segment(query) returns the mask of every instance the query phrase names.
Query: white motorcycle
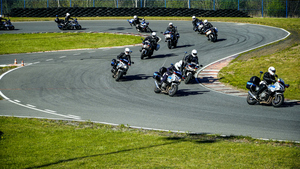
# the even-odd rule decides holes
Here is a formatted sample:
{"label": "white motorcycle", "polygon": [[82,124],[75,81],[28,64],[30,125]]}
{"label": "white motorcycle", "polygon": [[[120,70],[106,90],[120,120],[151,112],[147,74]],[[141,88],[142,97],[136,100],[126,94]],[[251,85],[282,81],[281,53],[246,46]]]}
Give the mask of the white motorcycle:
{"label": "white motorcycle", "polygon": [[207,29],[205,32],[205,34],[209,41],[210,40],[212,42],[216,42],[217,40],[218,33],[218,29],[215,27],[214,27]]}
{"label": "white motorcycle", "polygon": [[[115,78],[116,81],[118,81],[125,75],[126,75],[130,65],[128,60],[126,59],[120,59],[118,63],[117,63],[115,59],[114,58],[111,62],[111,66],[115,66],[116,64],[116,68],[114,69],[112,69],[112,73],[113,73],[112,77]],[[130,62],[133,64],[134,64],[134,62]]]}
{"label": "white motorcycle", "polygon": [[[266,90],[259,94],[259,96],[257,99],[255,96],[259,89],[259,85],[265,85],[266,83],[265,81],[261,81],[257,76],[253,76],[247,83],[246,88],[249,89],[247,98],[247,102],[249,105],[253,105],[257,103],[257,102],[261,104],[271,104],[275,107],[280,107],[284,102],[284,96],[283,94],[287,87],[288,89],[289,85],[290,84],[285,84],[284,80],[280,78],[272,85],[273,84],[268,85]],[[264,72],[260,72],[261,74]]]}
{"label": "white motorcycle", "polygon": [[180,71],[174,71],[172,74],[167,77],[167,81],[166,90],[163,90],[160,85],[163,78],[163,74],[158,72],[155,72],[153,75],[154,80],[155,78],[155,84],[154,91],[155,93],[159,93],[161,92],[166,93],[171,97],[173,97],[176,93],[178,90],[178,85],[181,83],[182,75]]}

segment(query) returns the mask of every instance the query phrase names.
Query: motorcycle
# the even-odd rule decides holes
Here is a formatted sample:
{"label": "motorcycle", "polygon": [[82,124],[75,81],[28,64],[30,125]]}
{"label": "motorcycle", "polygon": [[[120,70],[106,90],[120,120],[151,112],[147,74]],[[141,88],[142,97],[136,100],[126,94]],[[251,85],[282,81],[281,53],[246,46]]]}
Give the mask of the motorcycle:
{"label": "motorcycle", "polygon": [[155,79],[155,83],[154,92],[156,93],[160,93],[160,92],[168,94],[171,97],[173,97],[176,93],[178,90],[178,86],[181,82],[182,77],[182,73],[179,71],[174,71],[172,74],[167,77],[167,81],[166,90],[162,89],[161,84],[161,82],[163,78],[163,73],[158,72],[154,72],[153,77]]}
{"label": "motorcycle", "polygon": [[[110,71],[113,73],[112,77],[115,78],[116,81],[118,81],[125,75],[126,75],[130,65],[129,62],[129,60],[125,59],[120,59],[118,63],[114,58],[111,62],[111,66],[115,66],[115,70],[114,68]],[[130,62],[133,64],[134,64],[134,62]]]}
{"label": "motorcycle", "polygon": [[169,31],[167,31],[164,33],[162,34],[165,35],[165,42],[169,43],[168,44],[168,48],[171,49],[172,47],[176,48],[178,42],[179,34],[176,34],[176,35],[173,33]]}
{"label": "motorcycle", "polygon": [[76,17],[74,20],[70,21],[66,24],[65,25],[65,21],[63,19],[59,19],[57,15],[56,16],[55,22],[56,22],[59,29],[62,30],[71,30],[75,29],[80,30],[82,28],[80,24],[78,22]]}
{"label": "motorcycle", "polygon": [[152,31],[149,26],[149,22],[146,22],[144,18],[141,23],[138,25],[137,23],[135,26],[134,20],[135,19],[131,19],[129,20],[128,18],[127,22],[128,21],[131,27],[133,25],[137,28],[135,29],[139,32],[149,32],[151,33]]}
{"label": "motorcycle", "polygon": [[[191,80],[195,79],[195,76],[194,76],[196,73],[198,68],[199,68],[198,64],[197,64],[193,62],[192,63],[188,63],[184,68],[184,78],[185,76],[184,80],[185,84],[188,84]],[[202,67],[202,65],[199,66]]]}
{"label": "motorcycle", "polygon": [[6,20],[8,21],[3,22],[3,24],[0,24],[0,29],[3,30],[14,30],[15,28],[11,23],[10,19]]}
{"label": "motorcycle", "polygon": [[[142,49],[140,50],[141,54],[141,59],[145,59],[143,58],[146,57],[150,58],[153,54],[154,50],[156,50],[156,51],[159,50],[160,46],[161,45],[157,44],[156,49],[153,48],[152,45],[149,40],[145,40],[147,41],[143,41],[142,44]],[[142,37],[141,40],[143,40]]]}
{"label": "motorcycle", "polygon": [[[265,90],[259,94],[258,98],[256,98],[256,95],[259,89],[260,84],[261,85],[265,85],[266,83],[265,81],[261,81],[260,77],[254,76],[249,79],[251,80],[247,82],[246,87],[248,89],[249,89],[247,98],[247,102],[249,105],[253,105],[257,103],[264,104],[271,104],[275,107],[279,107],[283,104],[284,100],[284,96],[283,94],[287,87],[288,89],[289,85],[290,84],[285,84],[284,80],[280,78],[272,85],[273,84],[268,85],[266,90]],[[264,73],[261,70],[260,74]]]}
{"label": "motorcycle", "polygon": [[204,32],[204,25],[202,21],[195,24],[198,26],[196,27],[195,31],[197,31],[201,34],[205,33]]}
{"label": "motorcycle", "polygon": [[211,27],[213,28],[207,28],[209,29],[205,30],[206,37],[208,37],[208,41],[209,40],[213,42],[216,42],[217,40],[217,38],[218,34],[217,36],[218,30],[216,27]]}

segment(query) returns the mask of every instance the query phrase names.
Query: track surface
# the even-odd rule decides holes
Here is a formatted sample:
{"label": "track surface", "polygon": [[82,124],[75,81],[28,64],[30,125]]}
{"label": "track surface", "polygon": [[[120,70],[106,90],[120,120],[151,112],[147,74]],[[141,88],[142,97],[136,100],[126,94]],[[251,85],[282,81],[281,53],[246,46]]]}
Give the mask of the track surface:
{"label": "track surface", "polygon": [[[135,126],[178,131],[187,131],[201,133],[244,135],[260,138],[300,141],[300,119],[299,106],[287,104],[280,108],[274,108],[270,106],[257,105],[251,106],[247,104],[245,98],[230,96],[214,92],[200,86],[196,81],[192,84],[186,85],[183,82],[174,98],[164,94],[157,94],[153,93],[154,83],[152,78],[153,72],[157,71],[162,65],[167,66],[181,59],[185,51],[189,52],[193,49],[197,49],[200,63],[205,65],[222,58],[275,41],[288,35],[288,33],[280,29],[256,25],[214,22],[213,25],[219,28],[219,41],[215,43],[208,42],[204,35],[199,35],[191,30],[191,22],[181,21],[174,21],[181,36],[177,49],[168,49],[164,41],[160,42],[161,47],[159,51],[155,51],[153,58],[140,60],[139,46],[129,48],[133,51],[132,60],[136,63],[130,67],[126,77],[117,83],[111,76],[110,69],[110,61],[118,55],[125,48],[99,49],[38,53],[11,55],[0,55],[0,64],[11,64],[15,59],[33,64],[13,71],[3,76],[0,82],[0,90],[9,100],[0,101],[0,115],[7,115],[44,117],[49,118],[71,118]],[[79,21],[84,31],[117,32],[129,32],[136,33],[135,29],[131,28],[127,21]],[[13,23],[17,30],[13,31],[0,31],[2,33],[56,32],[60,32],[54,22],[25,22],[23,23]],[[158,32],[164,31],[170,21],[150,21],[151,29]],[[160,37],[165,38],[159,32]]]}

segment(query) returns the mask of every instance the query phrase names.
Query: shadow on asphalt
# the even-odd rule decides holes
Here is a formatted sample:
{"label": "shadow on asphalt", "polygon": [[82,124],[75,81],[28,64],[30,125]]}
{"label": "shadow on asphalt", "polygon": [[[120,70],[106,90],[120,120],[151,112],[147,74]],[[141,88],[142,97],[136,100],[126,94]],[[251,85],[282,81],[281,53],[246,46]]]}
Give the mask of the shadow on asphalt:
{"label": "shadow on asphalt", "polygon": [[148,76],[144,74],[138,74],[136,75],[127,75],[123,76],[120,80],[119,78],[119,82],[133,81],[136,80],[146,80],[151,77],[153,76]]}
{"label": "shadow on asphalt", "polygon": [[203,94],[211,91],[207,90],[208,91],[198,91],[187,89],[179,89],[174,96],[175,97],[180,97],[194,95],[198,95]]}

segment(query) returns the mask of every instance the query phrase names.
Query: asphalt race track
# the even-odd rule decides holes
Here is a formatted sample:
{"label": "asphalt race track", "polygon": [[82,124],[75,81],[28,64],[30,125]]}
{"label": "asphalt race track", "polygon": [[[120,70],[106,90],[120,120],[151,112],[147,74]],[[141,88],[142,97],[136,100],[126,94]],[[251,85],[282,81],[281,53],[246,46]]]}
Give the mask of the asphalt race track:
{"label": "asphalt race track", "polygon": [[[133,52],[131,56],[135,64],[131,66],[125,78],[117,82],[112,78],[110,61],[123,51],[125,47],[35,53],[8,55],[0,55],[0,64],[12,64],[15,58],[19,61],[24,60],[26,66],[13,70],[0,78],[0,89],[5,99],[0,102],[0,115],[24,116],[50,118],[90,120],[100,122],[166,130],[231,135],[245,135],[257,138],[300,141],[300,116],[299,105],[286,103],[280,108],[262,105],[249,106],[245,98],[217,93],[204,88],[195,81],[191,84],[180,84],[178,93],[173,97],[163,94],[157,94],[153,92],[154,87],[153,72],[157,71],[161,66],[167,66],[182,59],[185,51],[189,52],[193,49],[197,49],[200,64],[206,65],[212,62],[231,55],[267,44],[287,36],[289,32],[276,28],[256,25],[232,23],[212,22],[219,30],[218,42],[212,43],[203,35],[199,35],[192,31],[191,21],[173,21],[181,35],[177,49],[168,49],[163,39],[160,43],[161,47],[159,51],[154,51],[154,56],[150,59],[141,60],[139,50],[142,48],[138,45],[129,47]],[[79,21],[85,32],[123,32],[138,33],[124,20],[102,21]],[[54,22],[12,22],[17,30],[11,31],[0,31],[0,33],[61,32]],[[159,37],[164,38],[160,33],[166,29],[169,21],[150,21],[150,28],[158,33]]]}

